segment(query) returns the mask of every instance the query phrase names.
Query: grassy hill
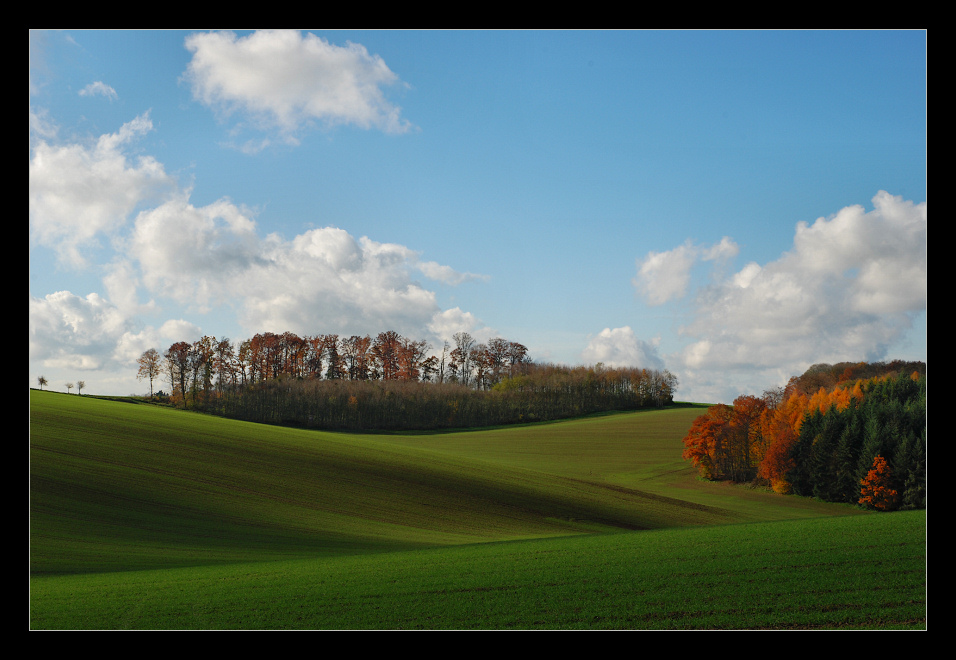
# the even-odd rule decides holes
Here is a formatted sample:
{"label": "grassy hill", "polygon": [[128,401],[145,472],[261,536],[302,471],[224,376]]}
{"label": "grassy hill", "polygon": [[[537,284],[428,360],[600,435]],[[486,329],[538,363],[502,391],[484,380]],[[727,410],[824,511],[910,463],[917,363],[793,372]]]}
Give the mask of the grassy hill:
{"label": "grassy hill", "polygon": [[[712,564],[718,548],[740,550],[760,525],[818,525],[823,521],[862,525],[855,534],[867,535],[867,521],[908,520],[909,561],[925,561],[925,515],[877,516],[852,508],[746,488],[700,482],[680,457],[682,436],[700,410],[691,407],[608,415],[555,423],[447,433],[359,435],[264,426],[157,407],[33,390],[30,399],[31,626],[38,628],[398,628],[701,627],[664,618],[636,614],[626,599],[597,593],[620,591],[623,566],[642,566],[648,584],[667,585],[669,578],[654,572],[677,561],[699,562],[688,549],[699,543]],[[531,606],[528,615],[517,613],[525,599],[553,603],[551,615]],[[575,615],[561,609],[572,593],[580,604]],[[909,611],[891,615],[896,622],[921,618]],[[788,547],[773,531],[757,534]],[[734,541],[732,530],[750,530]],[[912,540],[914,524],[923,537]],[[635,563],[635,556],[659,559]]]}

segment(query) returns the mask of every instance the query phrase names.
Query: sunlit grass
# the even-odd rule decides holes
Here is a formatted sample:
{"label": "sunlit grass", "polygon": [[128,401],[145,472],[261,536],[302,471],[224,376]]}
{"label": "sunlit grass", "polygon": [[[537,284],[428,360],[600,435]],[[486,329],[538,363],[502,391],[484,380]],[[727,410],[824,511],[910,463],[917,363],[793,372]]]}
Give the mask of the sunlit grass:
{"label": "sunlit grass", "polygon": [[580,536],[366,555],[223,566],[34,579],[32,623],[34,628],[396,629],[614,629],[925,628],[925,512]]}

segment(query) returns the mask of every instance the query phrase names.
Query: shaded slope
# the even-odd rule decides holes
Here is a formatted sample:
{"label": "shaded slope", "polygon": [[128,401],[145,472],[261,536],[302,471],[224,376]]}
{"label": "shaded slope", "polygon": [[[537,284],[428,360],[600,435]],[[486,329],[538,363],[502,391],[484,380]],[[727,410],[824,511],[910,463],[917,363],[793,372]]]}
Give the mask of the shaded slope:
{"label": "shaded slope", "polygon": [[31,567],[34,572],[82,572],[366,552],[607,530],[653,528],[677,517],[693,525],[724,520],[722,512],[639,491],[439,453],[431,449],[392,445],[382,437],[325,433],[271,427],[164,409],[44,392],[31,393]]}

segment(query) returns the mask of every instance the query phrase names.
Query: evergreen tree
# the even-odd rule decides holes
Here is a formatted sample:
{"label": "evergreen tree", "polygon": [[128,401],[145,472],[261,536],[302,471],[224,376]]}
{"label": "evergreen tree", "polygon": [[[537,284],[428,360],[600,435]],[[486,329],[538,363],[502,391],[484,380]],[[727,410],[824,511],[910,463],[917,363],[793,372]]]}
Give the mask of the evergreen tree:
{"label": "evergreen tree", "polygon": [[837,450],[843,430],[843,416],[833,405],[827,412],[822,414],[819,432],[815,438],[812,447],[812,456],[810,470],[810,480],[814,497],[829,501],[839,500]]}
{"label": "evergreen tree", "polygon": [[843,414],[846,418],[836,451],[836,469],[834,491],[837,500],[853,503],[857,498],[859,480],[855,477],[862,441],[862,433],[861,416],[855,399]]}

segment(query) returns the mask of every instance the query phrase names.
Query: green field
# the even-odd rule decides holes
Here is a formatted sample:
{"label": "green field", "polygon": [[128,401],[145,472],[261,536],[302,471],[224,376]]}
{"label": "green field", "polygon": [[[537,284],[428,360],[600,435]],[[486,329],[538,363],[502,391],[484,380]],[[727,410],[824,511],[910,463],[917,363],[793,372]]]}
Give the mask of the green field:
{"label": "green field", "polygon": [[30,397],[30,625],[32,629],[493,629],[926,628],[926,512],[883,514],[745,487],[702,482],[681,457],[681,439],[701,408],[687,407],[605,415],[554,423],[431,434],[344,434],[271,427],[129,402],[33,391]]}

